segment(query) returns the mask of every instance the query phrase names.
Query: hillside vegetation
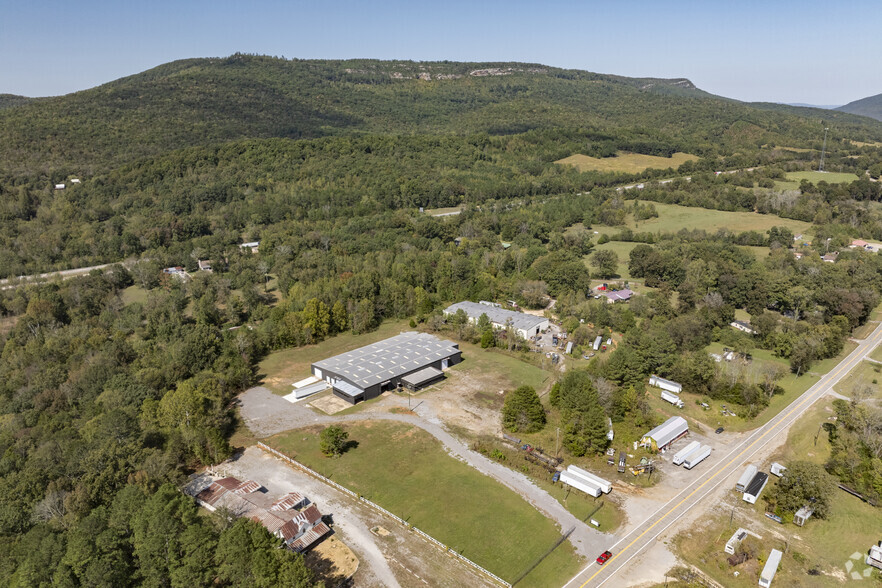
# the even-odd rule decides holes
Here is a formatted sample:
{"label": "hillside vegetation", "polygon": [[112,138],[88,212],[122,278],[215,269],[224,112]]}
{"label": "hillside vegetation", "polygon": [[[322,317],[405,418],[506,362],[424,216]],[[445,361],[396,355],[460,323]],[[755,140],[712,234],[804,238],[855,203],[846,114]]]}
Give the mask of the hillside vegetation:
{"label": "hillside vegetation", "polygon": [[69,169],[73,173],[90,173],[124,162],[178,148],[246,138],[303,138],[370,133],[490,134],[501,135],[559,127],[593,128],[603,134],[577,152],[592,156],[613,155],[618,147],[612,137],[630,137],[632,152],[666,156],[677,150],[696,154],[729,153],[741,147],[771,143],[800,144],[815,140],[822,122],[836,124],[839,134],[857,140],[882,140],[882,126],[842,113],[799,108],[786,113],[715,97],[694,88],[689,81],[627,78],[520,63],[480,63],[289,60],[235,54],[227,58],[180,60],[82,92],[28,102],[0,111],[0,162],[16,173]]}

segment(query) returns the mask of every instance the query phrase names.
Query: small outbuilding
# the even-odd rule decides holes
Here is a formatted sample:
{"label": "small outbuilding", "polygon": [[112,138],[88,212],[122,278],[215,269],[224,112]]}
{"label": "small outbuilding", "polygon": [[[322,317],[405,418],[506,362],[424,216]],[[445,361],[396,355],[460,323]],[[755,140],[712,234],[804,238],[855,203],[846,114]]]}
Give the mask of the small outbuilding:
{"label": "small outbuilding", "polygon": [[741,331],[745,333],[753,335],[756,334],[756,330],[752,328],[749,322],[736,320],[730,323],[730,325],[737,330]]}
{"label": "small outbuilding", "polygon": [[773,462],[770,467],[770,472],[777,477],[782,477],[787,468],[781,464],[777,462]]}
{"label": "small outbuilding", "polygon": [[676,416],[672,417],[643,436],[641,440],[641,445],[660,451],[666,449],[677,440],[684,436],[688,433],[688,422],[682,417]]}
{"label": "small outbuilding", "polygon": [[797,511],[794,516],[793,522],[798,526],[802,527],[813,514],[813,509],[807,506],[804,506]]}
{"label": "small outbuilding", "polygon": [[866,564],[877,568],[882,570],[882,548],[879,544],[871,546],[866,560]]}

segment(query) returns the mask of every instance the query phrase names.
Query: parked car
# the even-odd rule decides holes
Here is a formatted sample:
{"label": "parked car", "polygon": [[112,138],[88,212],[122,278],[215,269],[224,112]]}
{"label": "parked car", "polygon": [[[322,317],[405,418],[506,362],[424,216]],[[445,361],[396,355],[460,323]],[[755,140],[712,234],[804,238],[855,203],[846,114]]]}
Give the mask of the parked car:
{"label": "parked car", "polygon": [[596,559],[596,561],[599,565],[603,565],[604,564],[610,559],[612,555],[611,551],[608,550],[604,552]]}
{"label": "parked car", "polygon": [[722,427],[718,427],[715,431],[716,434],[719,434],[723,432],[724,430],[724,428]]}

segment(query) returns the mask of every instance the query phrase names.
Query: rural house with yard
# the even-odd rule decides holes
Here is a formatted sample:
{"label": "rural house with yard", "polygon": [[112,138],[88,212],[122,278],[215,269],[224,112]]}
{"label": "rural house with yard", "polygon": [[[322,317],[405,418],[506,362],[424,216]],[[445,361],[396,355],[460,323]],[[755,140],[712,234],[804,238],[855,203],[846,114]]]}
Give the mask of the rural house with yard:
{"label": "rural house with yard", "polygon": [[401,384],[411,389],[417,389],[443,378],[443,370],[461,361],[461,351],[456,343],[439,339],[430,334],[413,332],[405,332],[393,337],[312,364],[312,373],[315,378],[326,381],[332,388],[334,395],[353,404],[379,396],[383,392],[395,389]]}

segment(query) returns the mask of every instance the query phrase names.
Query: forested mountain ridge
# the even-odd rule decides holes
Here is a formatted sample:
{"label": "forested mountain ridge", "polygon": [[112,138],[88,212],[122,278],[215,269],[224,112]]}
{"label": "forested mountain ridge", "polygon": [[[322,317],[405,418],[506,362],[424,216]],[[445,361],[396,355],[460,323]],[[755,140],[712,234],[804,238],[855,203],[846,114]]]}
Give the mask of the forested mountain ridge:
{"label": "forested mountain ridge", "polygon": [[28,97],[10,94],[0,94],[0,110],[11,107],[18,106],[28,103],[34,99]]}
{"label": "forested mountain ridge", "polygon": [[[118,164],[180,148],[246,138],[303,138],[370,133],[473,134],[505,135],[534,129],[595,127],[609,131],[638,130],[657,143],[679,143],[695,154],[723,153],[764,143],[801,144],[815,140],[822,115],[813,110],[783,113],[709,95],[683,79],[629,78],[522,63],[472,63],[353,60],[344,61],[294,60],[235,54],[229,58],[189,59],[174,62],[91,89],[61,97],[32,100],[0,111],[0,157],[9,172],[20,174],[67,169],[86,174],[102,171]],[[841,135],[860,140],[882,140],[882,125],[844,114],[824,112],[825,125],[834,119]]]}
{"label": "forested mountain ridge", "polygon": [[869,117],[878,120],[882,120],[882,94],[878,94],[873,96],[868,97],[851,102],[836,109],[847,113]]}

